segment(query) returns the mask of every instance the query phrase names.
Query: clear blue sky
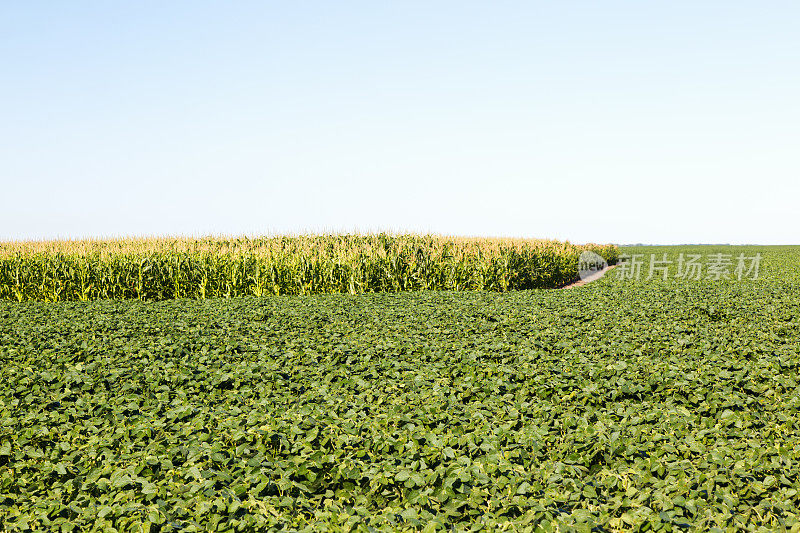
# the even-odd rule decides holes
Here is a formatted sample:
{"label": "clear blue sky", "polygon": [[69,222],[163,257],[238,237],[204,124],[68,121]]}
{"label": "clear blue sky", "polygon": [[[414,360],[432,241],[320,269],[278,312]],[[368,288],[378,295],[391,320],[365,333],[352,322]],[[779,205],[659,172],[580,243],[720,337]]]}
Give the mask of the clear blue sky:
{"label": "clear blue sky", "polygon": [[2,2],[0,12],[0,239],[168,234],[255,234],[283,232],[405,230],[467,235],[507,235],[609,242],[709,242],[800,243],[800,2],[605,1],[564,2],[288,2],[88,2]]}

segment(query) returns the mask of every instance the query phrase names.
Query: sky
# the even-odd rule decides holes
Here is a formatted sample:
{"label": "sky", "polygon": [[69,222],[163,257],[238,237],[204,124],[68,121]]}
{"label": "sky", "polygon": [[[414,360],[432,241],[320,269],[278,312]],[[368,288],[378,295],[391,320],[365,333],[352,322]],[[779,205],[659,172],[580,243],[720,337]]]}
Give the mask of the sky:
{"label": "sky", "polygon": [[219,235],[381,231],[550,238],[579,242],[800,244],[800,3],[793,1],[566,1],[238,2],[178,1],[101,2],[2,2],[0,10],[0,240],[165,235]]}

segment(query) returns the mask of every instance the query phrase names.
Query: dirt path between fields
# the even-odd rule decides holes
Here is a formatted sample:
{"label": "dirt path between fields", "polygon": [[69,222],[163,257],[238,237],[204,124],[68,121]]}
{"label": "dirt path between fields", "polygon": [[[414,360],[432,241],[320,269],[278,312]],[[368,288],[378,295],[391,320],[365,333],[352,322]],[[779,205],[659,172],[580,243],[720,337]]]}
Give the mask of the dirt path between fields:
{"label": "dirt path between fields", "polygon": [[567,285],[560,288],[563,289],[567,289],[581,286],[592,281],[602,278],[608,271],[616,267],[618,265],[610,265],[599,271],[583,279]]}

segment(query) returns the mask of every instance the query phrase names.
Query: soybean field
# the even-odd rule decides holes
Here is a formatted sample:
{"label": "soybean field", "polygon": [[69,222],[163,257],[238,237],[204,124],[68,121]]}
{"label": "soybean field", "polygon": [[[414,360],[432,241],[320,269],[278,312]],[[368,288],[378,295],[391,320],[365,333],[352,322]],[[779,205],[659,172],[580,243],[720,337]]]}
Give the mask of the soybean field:
{"label": "soybean field", "polygon": [[[623,263],[595,282],[566,290],[428,290],[216,298],[90,299],[49,302],[31,298],[0,302],[0,523],[9,531],[663,531],[800,531],[800,247],[621,247]],[[687,275],[686,262],[698,255],[717,264],[712,273],[708,263]],[[746,271],[739,268],[739,257],[750,259]],[[639,260],[641,276],[630,268]]]}

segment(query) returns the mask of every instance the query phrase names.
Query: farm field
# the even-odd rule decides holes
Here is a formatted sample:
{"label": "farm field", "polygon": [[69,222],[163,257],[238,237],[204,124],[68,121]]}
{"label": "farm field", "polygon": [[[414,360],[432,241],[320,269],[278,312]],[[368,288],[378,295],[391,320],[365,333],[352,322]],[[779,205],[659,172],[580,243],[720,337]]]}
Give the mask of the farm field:
{"label": "farm field", "polygon": [[577,245],[552,240],[454,237],[427,235],[391,235],[382,233],[365,235],[316,235],[249,238],[170,238],[20,242],[0,243],[0,299],[16,301],[46,301],[116,299],[160,300],[176,298],[203,298],[300,294],[395,292],[413,290],[484,290],[499,291],[558,287],[578,280],[578,257],[585,250],[596,252],[613,265],[619,252],[615,245]]}
{"label": "farm field", "polygon": [[[586,286],[567,290],[483,291],[430,291],[199,299],[0,302],[0,523],[10,531],[69,529],[107,531],[395,530],[642,531],[800,531],[800,247],[686,247],[620,247],[620,255],[642,254],[642,278],[623,277],[624,265]],[[728,279],[675,278],[679,255],[730,256]],[[761,257],[758,279],[735,275],[738,255]],[[651,253],[673,271],[646,280]]]}

